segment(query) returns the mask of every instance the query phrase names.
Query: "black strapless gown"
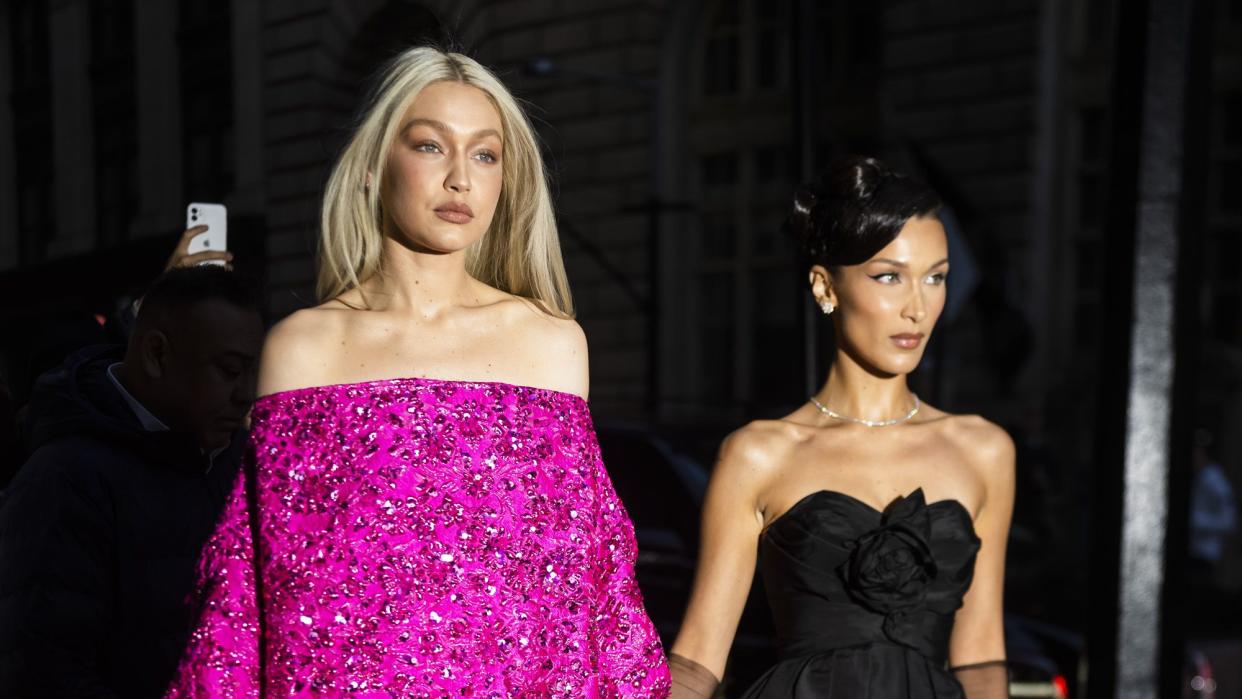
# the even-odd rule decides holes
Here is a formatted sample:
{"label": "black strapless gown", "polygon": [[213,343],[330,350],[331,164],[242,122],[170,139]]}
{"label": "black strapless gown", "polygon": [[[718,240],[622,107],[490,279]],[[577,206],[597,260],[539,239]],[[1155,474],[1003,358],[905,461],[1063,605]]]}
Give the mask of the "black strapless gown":
{"label": "black strapless gown", "polygon": [[892,504],[884,514],[850,495],[826,490],[806,496],[766,529],[760,540],[759,565],[772,611],[779,661],[742,695],[748,699],[786,697],[826,699],[962,699],[962,687],[946,668],[948,643],[955,614],[970,584],[980,543],[967,508],[953,499],[927,504],[921,489]]}

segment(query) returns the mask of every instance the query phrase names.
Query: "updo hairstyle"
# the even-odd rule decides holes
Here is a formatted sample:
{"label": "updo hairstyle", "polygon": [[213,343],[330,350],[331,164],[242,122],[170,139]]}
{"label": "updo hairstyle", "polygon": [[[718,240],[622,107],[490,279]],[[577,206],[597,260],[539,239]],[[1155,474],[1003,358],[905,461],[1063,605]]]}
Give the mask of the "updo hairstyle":
{"label": "updo hairstyle", "polygon": [[805,269],[817,264],[829,268],[860,264],[868,260],[891,242],[910,218],[935,215],[941,205],[940,199],[930,187],[918,180],[893,170],[880,160],[869,157],[850,157],[834,162],[814,181],[796,191],[792,210],[783,227],[797,244]]}

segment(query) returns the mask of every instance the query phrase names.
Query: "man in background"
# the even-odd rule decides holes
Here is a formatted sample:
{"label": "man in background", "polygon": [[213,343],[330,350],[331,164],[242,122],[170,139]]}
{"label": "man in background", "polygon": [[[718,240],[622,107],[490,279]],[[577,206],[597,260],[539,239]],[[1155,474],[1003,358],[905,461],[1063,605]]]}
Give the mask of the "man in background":
{"label": "man in background", "polygon": [[188,601],[200,548],[210,534],[236,475],[244,442],[241,427],[254,397],[258,357],[264,333],[256,292],[235,274],[221,267],[199,266],[170,270],[146,293],[126,347],[92,347],[72,354],[60,368],[41,376],[31,399],[29,421],[31,455],[10,486],[0,509],[0,697],[160,697],[172,676],[194,619]]}

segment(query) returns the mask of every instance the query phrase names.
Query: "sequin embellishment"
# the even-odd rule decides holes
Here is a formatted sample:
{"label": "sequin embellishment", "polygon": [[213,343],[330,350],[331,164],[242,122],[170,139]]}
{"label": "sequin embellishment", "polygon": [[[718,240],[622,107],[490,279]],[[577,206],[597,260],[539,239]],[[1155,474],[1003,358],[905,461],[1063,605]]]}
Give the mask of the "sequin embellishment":
{"label": "sequin embellishment", "polygon": [[395,379],[297,390],[260,397],[254,408],[249,461],[200,563],[197,598],[201,616],[167,697],[349,696],[354,697],[665,697],[670,689],[660,641],[643,608],[633,569],[636,552],[633,528],[605,472],[587,405],[580,397],[548,390],[504,384],[414,379]]}

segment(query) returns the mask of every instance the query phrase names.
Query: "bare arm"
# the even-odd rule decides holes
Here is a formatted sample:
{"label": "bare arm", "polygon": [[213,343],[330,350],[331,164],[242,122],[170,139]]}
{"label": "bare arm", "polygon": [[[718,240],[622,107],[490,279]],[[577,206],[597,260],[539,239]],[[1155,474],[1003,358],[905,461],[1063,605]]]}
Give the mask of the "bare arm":
{"label": "bare arm", "polygon": [[703,508],[701,546],[693,590],[683,623],[671,653],[701,666],[718,679],[722,676],[728,655],[753,579],[757,553],[757,542],[764,522],[756,499],[773,461],[770,441],[749,427],[738,431],[725,440],[709,484]]}
{"label": "bare arm", "polygon": [[998,428],[988,423],[975,441],[978,457],[979,471],[985,486],[985,500],[974,524],[982,543],[976,562],[973,581],[956,616],[949,649],[950,664],[967,690],[968,699],[1007,696],[1007,674],[1003,662],[1006,656],[1003,628],[1003,592],[1006,548],[1014,499],[1014,448],[1011,438]]}

